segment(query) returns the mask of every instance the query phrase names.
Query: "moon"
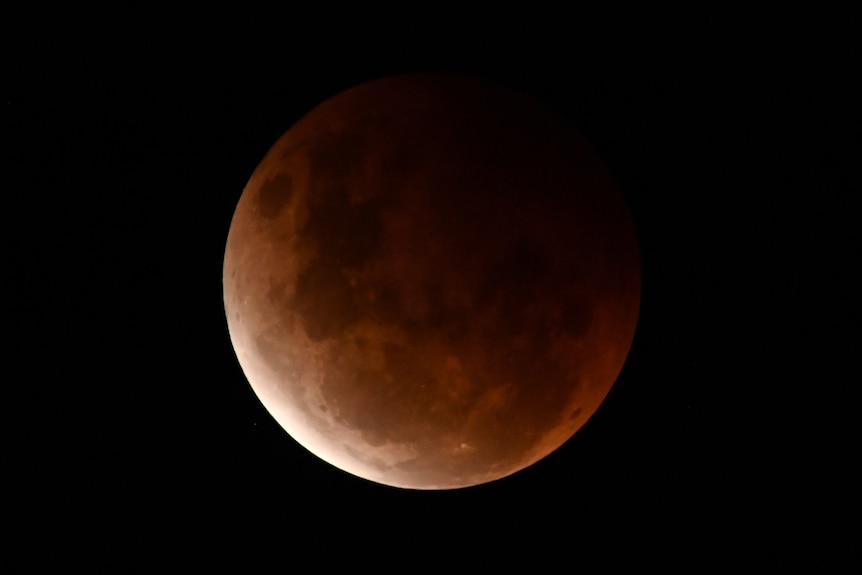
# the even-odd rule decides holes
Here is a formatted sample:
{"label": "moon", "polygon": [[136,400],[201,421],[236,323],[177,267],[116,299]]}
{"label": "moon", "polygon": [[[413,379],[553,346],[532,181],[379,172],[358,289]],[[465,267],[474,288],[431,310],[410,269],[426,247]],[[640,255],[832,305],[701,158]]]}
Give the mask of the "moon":
{"label": "moon", "polygon": [[540,103],[506,88],[467,77],[442,74],[418,74],[382,78],[349,89],[315,107],[275,143],[251,175],[233,215],[226,244],[223,273],[224,306],[230,337],[241,367],[257,397],[287,433],[316,456],[341,470],[377,483],[409,489],[455,489],[494,481],[530,466],[564,444],[599,407],[619,375],[633,340],[640,307],[641,280],[638,242],[632,217],[606,166],[579,135]]}

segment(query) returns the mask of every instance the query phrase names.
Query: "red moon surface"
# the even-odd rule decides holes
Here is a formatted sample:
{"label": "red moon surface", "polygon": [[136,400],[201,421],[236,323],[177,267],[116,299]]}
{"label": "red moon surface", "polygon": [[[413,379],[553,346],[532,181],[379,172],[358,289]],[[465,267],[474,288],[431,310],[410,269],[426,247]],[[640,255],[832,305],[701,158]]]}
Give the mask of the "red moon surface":
{"label": "red moon surface", "polygon": [[238,202],[228,234],[223,271],[224,302],[229,333],[240,364],[254,392],[275,420],[301,445],[336,468],[375,482],[410,489],[453,489],[490,482],[528,467],[566,442],[598,408],[621,371],[634,336],[640,306],[641,280],[637,239],[631,214],[605,166],[576,133],[537,102],[507,89],[465,77],[429,74],[386,77],[344,91],[309,112],[274,144],[253,173]]}

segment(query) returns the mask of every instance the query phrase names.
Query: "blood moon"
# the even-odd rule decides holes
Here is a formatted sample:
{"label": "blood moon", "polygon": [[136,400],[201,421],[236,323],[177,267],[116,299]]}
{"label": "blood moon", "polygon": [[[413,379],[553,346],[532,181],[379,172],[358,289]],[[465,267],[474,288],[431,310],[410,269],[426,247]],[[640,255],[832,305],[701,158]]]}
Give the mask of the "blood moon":
{"label": "blood moon", "polygon": [[342,470],[379,483],[413,489],[449,489],[481,484],[512,474],[549,454],[574,434],[597,409],[621,371],[633,338],[640,305],[640,267],[636,235],[629,211],[605,167],[576,134],[536,102],[508,90],[464,77],[432,74],[384,78],[349,89],[314,108],[275,143],[253,173],[236,207],[227,241],[223,272],[224,301],[230,336],[243,371],[261,402],[284,429],[309,451]]}

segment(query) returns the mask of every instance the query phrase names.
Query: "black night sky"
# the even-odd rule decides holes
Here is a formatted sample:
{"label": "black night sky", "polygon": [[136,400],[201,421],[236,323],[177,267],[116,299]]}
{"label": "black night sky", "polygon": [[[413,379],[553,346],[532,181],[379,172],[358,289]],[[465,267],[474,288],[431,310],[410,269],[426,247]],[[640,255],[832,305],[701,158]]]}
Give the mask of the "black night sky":
{"label": "black night sky", "polygon": [[[22,207],[6,217],[28,231],[17,259],[37,267],[24,275],[20,293],[38,303],[27,319],[42,352],[30,365],[35,407],[13,440],[28,462],[20,486],[34,510],[21,519],[23,540],[56,536],[77,551],[91,547],[95,558],[119,553],[121,571],[184,558],[264,555],[302,562],[341,560],[403,569],[472,560],[497,565],[536,559],[570,571],[595,561],[701,570],[713,566],[841,566],[855,544],[837,525],[853,519],[851,469],[860,449],[849,407],[861,313],[852,280],[859,266],[858,225],[847,168],[860,132],[846,113],[859,79],[836,32],[825,45],[762,16],[707,10],[682,16],[647,13],[484,19],[387,14],[374,25],[305,25],[302,16],[277,9],[253,15],[238,11],[201,19],[187,15],[120,12],[67,15],[88,22],[96,34],[74,33],[62,17],[48,29],[25,18],[10,44],[12,89],[2,102],[12,169],[26,184]],[[475,75],[533,95],[580,129],[610,166],[633,212],[641,243],[644,286],[640,322],[625,370],[597,414],[561,449],[529,469],[488,485],[448,492],[408,492],[350,477],[302,449],[272,420],[248,386],[230,345],[221,297],[221,264],[231,215],[247,179],[272,143],[314,105],[355,84],[389,74],[443,70]]]}

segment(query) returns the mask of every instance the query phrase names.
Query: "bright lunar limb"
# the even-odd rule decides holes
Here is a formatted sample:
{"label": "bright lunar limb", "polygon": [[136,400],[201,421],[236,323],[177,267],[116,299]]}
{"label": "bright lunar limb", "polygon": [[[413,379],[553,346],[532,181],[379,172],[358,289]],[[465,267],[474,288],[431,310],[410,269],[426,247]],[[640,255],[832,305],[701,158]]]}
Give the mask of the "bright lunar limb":
{"label": "bright lunar limb", "polygon": [[432,74],[388,77],[347,90],[312,110],[275,143],[252,175],[233,215],[224,258],[224,302],[230,335],[242,369],[261,402],[288,433],[311,452],[340,469],[375,482],[413,489],[459,488],[492,481],[529,466],[567,441],[597,409],[620,373],[633,339],[640,305],[640,266],[633,219],[606,168],[577,134],[533,100],[502,88],[464,77]]}

